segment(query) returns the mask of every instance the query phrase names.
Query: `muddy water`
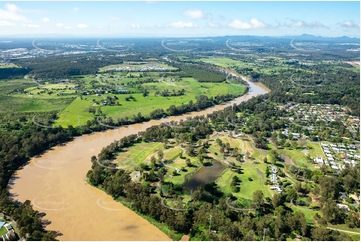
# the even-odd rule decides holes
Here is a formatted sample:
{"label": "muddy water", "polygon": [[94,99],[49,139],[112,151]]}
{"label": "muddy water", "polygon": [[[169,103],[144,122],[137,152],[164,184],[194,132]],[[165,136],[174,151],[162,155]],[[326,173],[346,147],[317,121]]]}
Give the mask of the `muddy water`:
{"label": "muddy water", "polygon": [[207,114],[233,104],[238,104],[255,96],[269,92],[266,88],[261,84],[250,83],[250,89],[249,93],[224,105],[219,105],[199,112],[195,112],[175,117],[170,117],[165,120],[156,120],[121,128],[78,137],[64,146],[56,146],[41,156],[31,159],[28,165],[16,172],[10,191],[18,201],[31,200],[34,208],[47,214],[44,218],[52,222],[46,229],[60,231],[63,235],[58,237],[59,240],[171,240],[164,233],[136,214],[119,203],[114,202],[112,198],[102,191],[87,184],[85,180],[86,175],[91,166],[90,159],[92,155],[97,155],[101,149],[116,140],[128,135],[137,133],[153,125],[157,125],[163,122],[176,121],[190,117]]}
{"label": "muddy water", "polygon": [[188,191],[195,191],[198,186],[202,186],[206,184],[215,180],[218,176],[226,167],[216,160],[213,160],[212,165],[202,167],[196,174],[191,177],[186,187]]}

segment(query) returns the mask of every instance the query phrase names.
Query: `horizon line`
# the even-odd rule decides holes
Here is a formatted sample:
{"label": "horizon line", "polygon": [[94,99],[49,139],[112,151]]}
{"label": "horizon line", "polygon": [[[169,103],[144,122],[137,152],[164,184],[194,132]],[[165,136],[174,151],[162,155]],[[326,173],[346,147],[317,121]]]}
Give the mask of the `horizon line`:
{"label": "horizon line", "polygon": [[216,35],[212,36],[208,35],[200,36],[187,36],[157,35],[159,36],[143,34],[130,35],[122,36],[118,34],[106,34],[102,35],[96,34],[98,35],[86,34],[82,35],[64,34],[17,34],[1,35],[0,33],[0,38],[31,38],[40,37],[47,38],[51,37],[78,38],[108,38],[106,37],[115,38],[155,38],[153,39],[160,38],[211,38],[234,37],[266,37],[277,38],[296,37],[305,36],[325,38],[341,38],[345,37],[353,39],[360,39],[360,36],[354,37],[356,36],[339,35],[341,36],[326,36],[303,33],[298,35]]}

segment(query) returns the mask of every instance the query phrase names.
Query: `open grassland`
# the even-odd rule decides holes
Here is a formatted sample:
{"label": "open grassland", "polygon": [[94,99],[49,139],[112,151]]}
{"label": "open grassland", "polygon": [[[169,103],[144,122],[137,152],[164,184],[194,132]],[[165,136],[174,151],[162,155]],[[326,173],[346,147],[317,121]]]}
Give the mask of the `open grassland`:
{"label": "open grassland", "polygon": [[[219,94],[229,94],[240,95],[244,93],[246,87],[239,85],[232,85],[228,83],[200,83],[192,78],[184,78],[175,84],[174,82],[167,81],[159,83],[149,83],[143,84],[150,92],[149,96],[144,97],[142,93],[131,94],[136,100],[125,101],[125,98],[130,96],[130,94],[105,94],[98,96],[94,94],[76,98],[70,105],[59,114],[59,120],[71,120],[65,123],[58,120],[55,124],[65,127],[68,125],[78,126],[80,119],[80,124],[84,124],[89,120],[94,119],[96,114],[90,113],[88,111],[90,107],[100,108],[103,114],[114,119],[127,117],[131,118],[140,112],[144,116],[148,116],[153,111],[161,108],[165,110],[171,105],[180,106],[180,105],[189,103],[189,101],[196,101],[196,96],[203,94],[210,96],[215,96]],[[185,89],[185,95],[179,96],[171,96],[165,97],[159,95],[155,97],[155,91],[162,91],[166,89],[170,90],[168,91]],[[94,100],[101,103],[108,96],[112,97],[116,96],[120,105],[109,106],[107,105],[95,105],[93,101]]]}
{"label": "open grassland", "polygon": [[11,64],[4,64],[6,65],[2,64],[0,65],[0,69],[2,68],[6,69],[4,68],[19,68],[21,67],[13,63],[9,63]]}
{"label": "open grassland", "polygon": [[279,152],[286,155],[291,159],[292,159],[293,163],[300,166],[304,166],[309,168],[310,169],[314,169],[314,165],[307,160],[307,156],[309,155],[312,160],[318,157],[325,159],[325,157],[319,144],[319,143],[312,142],[308,142],[305,146],[309,148],[304,148],[287,148],[283,149]]}
{"label": "open grassland", "polygon": [[115,162],[117,166],[123,169],[129,170],[134,170],[134,168],[142,164],[142,163],[146,164],[150,164],[151,153],[156,153],[157,149],[162,149],[162,143],[154,142],[149,143],[143,142],[130,147],[126,152],[123,152],[117,157]]}
{"label": "open grassland", "polygon": [[239,60],[235,60],[228,58],[201,58],[197,60],[203,62],[212,64],[226,68],[228,68],[234,66],[238,66],[242,65],[243,62]]}
{"label": "open grassland", "polygon": [[0,112],[37,112],[60,111],[66,107],[72,102],[73,98],[66,98],[48,99],[44,99],[36,98],[38,99],[29,98],[25,98],[10,96],[0,96],[0,102],[1,108]]}
{"label": "open grassland", "polygon": [[23,79],[15,79],[11,80],[0,80],[0,95],[3,94],[9,94],[15,91],[37,86],[37,84],[29,80]]}
{"label": "open grassland", "polygon": [[[247,63],[241,60],[237,60],[228,58],[216,57],[212,57],[206,58],[207,57],[203,58],[195,59],[192,61],[201,61],[207,63],[216,65],[225,68],[237,68],[241,70],[244,69],[251,69],[256,72],[269,75],[278,73],[282,70],[289,70],[291,67],[294,72],[301,71],[311,73],[311,71],[298,68],[294,68],[284,63],[285,60],[281,58],[273,58],[269,57],[261,60],[256,60],[255,63]],[[355,69],[357,68],[352,68]]]}

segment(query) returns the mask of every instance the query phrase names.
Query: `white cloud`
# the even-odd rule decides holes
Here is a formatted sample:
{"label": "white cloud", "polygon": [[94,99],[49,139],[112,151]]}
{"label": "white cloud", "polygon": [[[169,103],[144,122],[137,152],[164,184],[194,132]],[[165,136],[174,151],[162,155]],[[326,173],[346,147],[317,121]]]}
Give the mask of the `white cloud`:
{"label": "white cloud", "polygon": [[0,20],[4,21],[8,21],[13,22],[11,21],[20,22],[30,22],[28,18],[24,15],[23,15],[18,12],[22,12],[20,8],[19,8],[14,4],[6,4],[5,6],[5,10],[1,9],[0,10]]}
{"label": "white cloud", "polygon": [[50,21],[50,19],[46,17],[45,16],[42,20],[42,22],[44,22],[45,23]]}
{"label": "white cloud", "polygon": [[78,12],[79,10],[79,8],[78,7],[74,7],[73,10],[74,12]]}
{"label": "white cloud", "polygon": [[191,22],[176,21],[178,22],[174,22],[170,24],[171,27],[176,28],[194,28],[198,26],[196,25],[195,25]]}
{"label": "white cloud", "polygon": [[251,21],[250,21],[253,28],[264,28],[265,26],[265,24],[258,20],[254,18],[252,18]]}
{"label": "white cloud", "polygon": [[15,24],[15,23],[10,21],[4,20],[0,20],[0,27],[3,26],[14,26]]}
{"label": "white cloud", "polygon": [[193,19],[199,19],[204,17],[205,16],[201,10],[195,9],[191,9],[186,11],[185,10],[184,15],[191,17]]}
{"label": "white cloud", "polygon": [[342,27],[347,28],[351,28],[360,29],[360,24],[355,23],[346,21],[343,22],[338,24]]}
{"label": "white cloud", "polygon": [[228,24],[228,27],[236,29],[241,29],[245,30],[250,29],[264,28],[267,26],[262,22],[260,21],[255,18],[253,18],[248,22],[243,22],[237,19],[233,21]]}
{"label": "white cloud", "polygon": [[77,24],[77,28],[82,29],[86,28],[89,26],[85,24]]}
{"label": "white cloud", "polygon": [[247,22],[242,22],[242,21],[237,19],[235,20],[234,20],[228,24],[228,27],[235,29],[258,29],[266,27],[266,25],[257,19],[256,18],[252,18],[251,21]]}
{"label": "white cloud", "polygon": [[312,22],[307,22],[300,20],[292,20],[292,23],[290,24],[286,24],[283,26],[290,27],[296,27],[313,28],[329,28],[323,24],[322,23],[318,21]]}
{"label": "white cloud", "polygon": [[131,28],[138,29],[140,28],[140,25],[138,24],[134,24],[134,22],[131,26],[133,27]]}
{"label": "white cloud", "polygon": [[21,11],[20,7],[19,9],[15,4],[6,4],[6,9],[9,11],[14,12]]}

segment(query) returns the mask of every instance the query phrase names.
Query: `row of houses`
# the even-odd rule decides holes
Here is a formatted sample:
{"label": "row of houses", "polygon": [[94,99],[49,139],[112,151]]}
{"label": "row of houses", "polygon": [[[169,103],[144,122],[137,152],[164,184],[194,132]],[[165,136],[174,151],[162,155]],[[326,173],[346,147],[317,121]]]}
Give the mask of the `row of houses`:
{"label": "row of houses", "polygon": [[274,185],[269,188],[272,190],[277,190],[279,193],[283,191],[282,190],[278,184],[278,180],[277,175],[278,170],[276,166],[271,166],[271,169],[270,180]]}
{"label": "row of houses", "polygon": [[[347,108],[343,106],[338,105],[322,104],[313,105],[307,104],[298,104],[293,102],[287,103],[289,104],[279,106],[280,109],[284,109],[289,113],[289,117],[281,117],[279,118],[287,120],[291,122],[298,121],[296,122],[305,124],[303,128],[313,132],[316,129],[311,124],[315,122],[321,121],[328,124],[337,120],[341,121],[345,127],[350,133],[355,134],[358,127],[360,127],[360,121],[359,117],[352,116],[347,113]],[[335,135],[334,131],[331,135]],[[342,138],[348,139],[346,136]]]}
{"label": "row of houses", "polygon": [[358,148],[354,145],[348,145],[346,148],[346,145],[342,144],[331,144],[321,143],[321,146],[325,156],[325,161],[323,158],[319,157],[315,158],[314,161],[317,164],[322,165],[324,164],[329,166],[333,169],[336,174],[339,174],[340,170],[345,169],[346,165],[348,165],[354,167],[358,165],[360,159],[360,155],[356,153]]}

